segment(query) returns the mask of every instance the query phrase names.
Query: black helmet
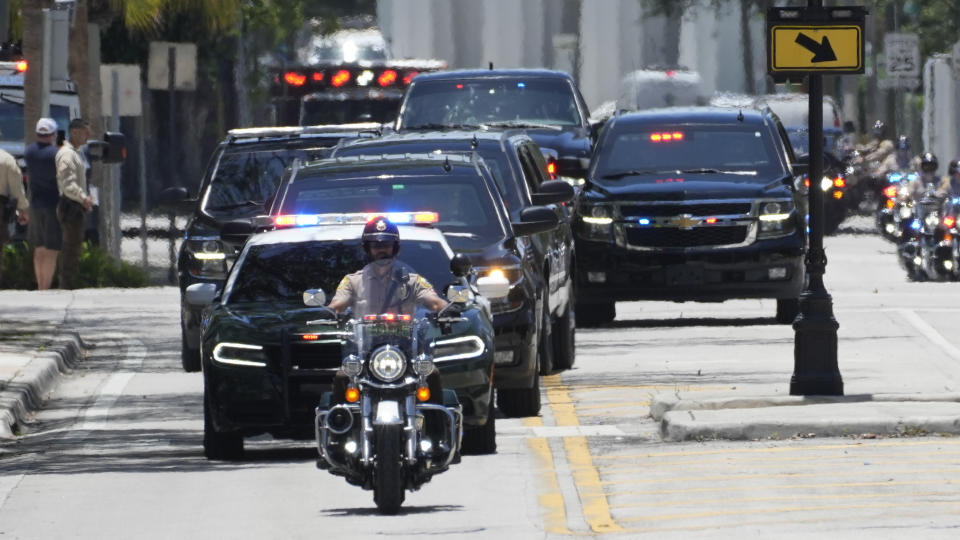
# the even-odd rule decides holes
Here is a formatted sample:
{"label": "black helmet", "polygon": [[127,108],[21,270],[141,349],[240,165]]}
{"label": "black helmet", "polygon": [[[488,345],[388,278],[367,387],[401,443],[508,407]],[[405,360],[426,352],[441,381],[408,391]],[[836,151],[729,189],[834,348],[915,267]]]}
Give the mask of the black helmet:
{"label": "black helmet", "polygon": [[369,243],[374,242],[393,242],[394,245],[393,252],[394,257],[399,251],[399,228],[384,216],[375,216],[367,222],[364,228],[361,240],[363,245],[364,251],[369,255],[370,251],[369,247]]}
{"label": "black helmet", "polygon": [[884,121],[878,120],[874,123],[872,131],[874,136],[881,139],[884,135],[885,130],[885,126]]}
{"label": "black helmet", "polygon": [[936,157],[933,153],[929,152],[925,152],[921,157],[920,162],[920,168],[922,172],[928,173],[932,173],[936,171],[939,165]]}
{"label": "black helmet", "polygon": [[908,137],[901,135],[898,140],[895,147],[899,150],[910,150],[910,140]]}
{"label": "black helmet", "polygon": [[952,176],[960,172],[960,160],[954,159],[949,162],[947,174]]}

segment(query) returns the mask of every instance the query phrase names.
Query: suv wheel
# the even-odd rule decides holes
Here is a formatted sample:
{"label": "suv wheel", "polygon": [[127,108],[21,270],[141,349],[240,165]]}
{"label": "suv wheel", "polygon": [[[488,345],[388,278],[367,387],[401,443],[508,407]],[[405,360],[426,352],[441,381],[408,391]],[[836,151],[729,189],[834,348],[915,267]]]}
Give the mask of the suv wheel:
{"label": "suv wheel", "polygon": [[200,348],[194,349],[188,347],[185,328],[181,324],[181,332],[182,344],[181,351],[181,360],[182,366],[185,372],[197,372],[201,370]]}
{"label": "suv wheel", "polygon": [[568,287],[571,294],[568,297],[567,306],[562,316],[558,318],[554,325],[552,330],[553,344],[553,357],[555,369],[568,369],[572,367],[575,361],[575,339],[576,319],[574,307],[573,292],[573,287],[571,283]]}
{"label": "suv wheel", "polygon": [[799,312],[799,301],[796,297],[789,299],[777,299],[776,321],[780,324],[792,324]]}
{"label": "suv wheel", "polygon": [[522,417],[535,416],[539,414],[541,406],[540,389],[540,376],[536,373],[532,388],[520,389],[497,389],[497,408],[507,417]]}
{"label": "suv wheel", "polygon": [[550,320],[550,309],[548,296],[548,292],[544,289],[541,305],[541,323],[539,331],[537,354],[539,358],[539,373],[542,375],[548,375],[552,373],[556,367],[553,346],[552,330],[553,330]]}
{"label": "suv wheel", "polygon": [[608,324],[614,320],[616,315],[615,302],[595,303],[586,303],[578,302],[576,308],[581,326],[586,327],[598,326]]}

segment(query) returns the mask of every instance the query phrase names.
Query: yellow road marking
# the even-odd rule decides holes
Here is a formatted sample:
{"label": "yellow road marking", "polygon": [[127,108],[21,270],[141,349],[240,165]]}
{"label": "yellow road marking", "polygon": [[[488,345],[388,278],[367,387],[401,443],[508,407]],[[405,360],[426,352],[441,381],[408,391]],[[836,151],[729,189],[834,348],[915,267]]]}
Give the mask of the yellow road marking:
{"label": "yellow road marking", "polygon": [[634,407],[637,406],[644,406],[648,407],[650,405],[650,401],[636,401],[632,402],[618,402],[598,403],[587,405],[578,405],[577,410],[587,410],[605,408]]}
{"label": "yellow road marking", "polygon": [[[674,482],[702,482],[725,481],[735,481],[749,479],[762,479],[767,478],[771,479],[784,478],[811,478],[822,477],[826,475],[837,476],[834,471],[821,471],[812,473],[804,473],[754,474],[740,474],[657,478],[641,478],[600,482],[604,485],[643,484]],[[957,468],[939,468],[922,470],[908,469],[900,472],[913,475],[926,474],[938,474],[947,472],[956,473]],[[883,470],[875,473],[887,475],[895,473],[895,471]]]}
{"label": "yellow road marking", "polygon": [[845,449],[856,448],[918,446],[940,445],[949,446],[960,446],[960,440],[948,439],[938,439],[930,441],[906,441],[900,440],[888,442],[864,442],[802,446],[782,446],[758,448],[725,448],[708,450],[686,451],[653,452],[637,454],[593,456],[595,460],[645,459],[653,459],[667,457],[717,455],[736,454],[776,453],[799,452],[808,452],[812,450]]}
{"label": "yellow road marking", "polygon": [[559,534],[570,534],[567,524],[564,501],[559,487],[555,469],[553,465],[553,456],[547,440],[543,438],[532,438],[527,441],[534,454],[539,458],[543,472],[542,480],[546,486],[546,492],[539,495],[539,503],[545,510],[545,528],[548,533]]}

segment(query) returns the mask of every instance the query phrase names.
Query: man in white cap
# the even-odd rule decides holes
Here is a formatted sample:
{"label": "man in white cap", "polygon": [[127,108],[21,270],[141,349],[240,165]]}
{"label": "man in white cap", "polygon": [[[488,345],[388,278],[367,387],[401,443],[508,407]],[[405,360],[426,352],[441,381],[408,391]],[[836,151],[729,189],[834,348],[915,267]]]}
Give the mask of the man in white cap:
{"label": "man in white cap", "polygon": [[81,254],[86,213],[92,211],[93,199],[89,192],[86,175],[87,164],[79,150],[89,139],[89,125],[84,119],[76,118],[69,123],[69,140],[63,143],[56,155],[56,175],[60,198],[57,208],[57,214],[62,232],[62,250],[59,263],[59,287],[63,289],[75,289],[77,284],[78,267]]}
{"label": "man in white cap", "polygon": [[25,150],[24,158],[27,166],[27,173],[30,196],[30,213],[28,233],[28,241],[34,249],[34,269],[38,290],[50,289],[56,268],[57,259],[62,242],[62,235],[56,213],[56,209],[59,199],[55,159],[58,149],[55,143],[58,126],[52,118],[42,118],[37,121],[36,132],[37,141],[29,145]]}

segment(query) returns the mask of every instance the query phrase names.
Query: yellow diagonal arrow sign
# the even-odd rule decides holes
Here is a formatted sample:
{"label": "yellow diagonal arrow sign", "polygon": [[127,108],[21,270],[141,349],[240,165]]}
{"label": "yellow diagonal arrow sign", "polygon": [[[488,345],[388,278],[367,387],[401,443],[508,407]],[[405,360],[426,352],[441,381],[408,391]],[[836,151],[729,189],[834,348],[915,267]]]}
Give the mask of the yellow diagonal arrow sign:
{"label": "yellow diagonal arrow sign", "polygon": [[854,25],[847,26],[785,25],[775,25],[770,27],[770,45],[772,71],[853,71],[863,69],[862,38],[862,28]]}

